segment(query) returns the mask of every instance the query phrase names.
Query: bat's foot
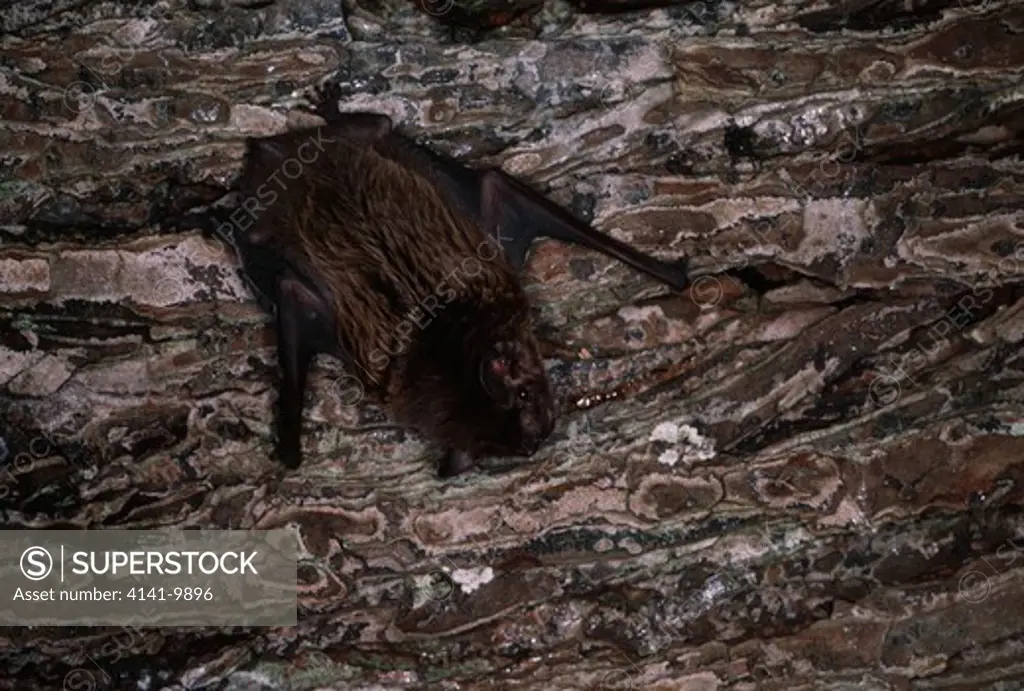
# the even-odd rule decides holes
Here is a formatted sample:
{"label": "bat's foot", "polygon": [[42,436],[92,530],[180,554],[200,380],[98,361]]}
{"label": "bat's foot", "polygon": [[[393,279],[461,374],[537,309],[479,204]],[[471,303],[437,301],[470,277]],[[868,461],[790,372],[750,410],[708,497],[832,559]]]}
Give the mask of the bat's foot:
{"label": "bat's foot", "polygon": [[336,82],[328,82],[315,88],[312,108],[302,107],[307,111],[324,119],[327,124],[327,131],[333,136],[339,136],[349,141],[358,141],[375,140],[388,134],[393,128],[393,123],[389,116],[378,113],[359,111],[342,111],[338,103],[343,96],[340,84]]}
{"label": "bat's foot", "polygon": [[296,469],[301,465],[302,458],[300,449],[291,445],[282,445],[278,446],[276,455],[279,462],[286,468],[290,470]]}
{"label": "bat's foot", "polygon": [[451,478],[471,470],[476,464],[476,460],[469,454],[465,452],[452,449],[448,451],[445,457],[440,460],[438,471],[438,477],[444,479]]}
{"label": "bat's foot", "polygon": [[340,84],[334,80],[314,87],[314,92],[312,108],[304,109],[321,117],[329,124],[337,122],[341,117],[341,112],[339,108],[339,101],[342,96]]}

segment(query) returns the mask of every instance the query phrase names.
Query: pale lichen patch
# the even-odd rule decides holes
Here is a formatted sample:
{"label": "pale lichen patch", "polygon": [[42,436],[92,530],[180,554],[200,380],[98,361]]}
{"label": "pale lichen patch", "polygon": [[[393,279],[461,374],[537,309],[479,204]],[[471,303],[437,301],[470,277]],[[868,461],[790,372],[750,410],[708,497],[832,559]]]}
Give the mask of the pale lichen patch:
{"label": "pale lichen patch", "polygon": [[8,387],[10,392],[18,395],[29,396],[47,396],[57,391],[71,376],[73,371],[64,359],[50,355],[46,355],[11,380]]}
{"label": "pale lichen patch", "polygon": [[665,316],[663,309],[659,306],[647,306],[641,307],[627,306],[619,309],[617,314],[625,321],[646,321],[652,318],[664,320]]}
{"label": "pale lichen patch", "polygon": [[661,453],[658,458],[658,461],[664,465],[673,466],[677,463],[680,457],[679,452],[673,449],[669,449]]}
{"label": "pale lichen patch", "polygon": [[690,462],[710,460],[716,456],[713,438],[702,436],[697,429],[689,425],[680,425],[679,432],[687,447],[684,453],[684,458]]}
{"label": "pale lichen patch", "polygon": [[47,292],[50,287],[50,273],[48,261],[40,259],[27,259],[23,260],[3,259],[0,263],[0,293],[15,294],[30,292]]}
{"label": "pale lichen patch", "polygon": [[9,381],[43,358],[46,354],[39,352],[21,352],[3,348],[0,351],[0,385],[6,384]]}
{"label": "pale lichen patch", "polygon": [[679,426],[674,423],[668,422],[660,423],[655,427],[650,436],[650,441],[662,441],[670,443],[676,443],[679,435]]}
{"label": "pale lichen patch", "polygon": [[464,593],[469,594],[473,592],[483,585],[492,581],[494,577],[494,573],[490,566],[481,568],[463,569],[456,569],[451,572],[451,577],[454,582],[458,584]]}

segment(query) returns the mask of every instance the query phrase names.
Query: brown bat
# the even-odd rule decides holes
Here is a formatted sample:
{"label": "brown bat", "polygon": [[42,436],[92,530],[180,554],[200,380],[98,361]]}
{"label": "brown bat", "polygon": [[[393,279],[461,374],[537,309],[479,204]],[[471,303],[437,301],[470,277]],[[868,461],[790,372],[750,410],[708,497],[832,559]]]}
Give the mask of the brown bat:
{"label": "brown bat", "polygon": [[245,200],[215,232],[237,247],[246,277],[276,316],[278,358],[282,376],[278,400],[278,457],[291,469],[301,463],[300,437],[303,400],[310,362],[318,352],[338,357],[366,388],[381,392],[396,420],[448,450],[438,472],[444,478],[468,471],[483,455],[530,456],[550,434],[555,422],[555,404],[531,321],[530,306],[518,278],[531,243],[538,235],[575,243],[615,258],[681,291],[688,284],[685,259],[672,264],[647,256],[596,230],[499,169],[471,169],[398,133],[389,117],[380,114],[339,112],[336,88],[320,89],[316,111],[328,124],[247,141],[247,161],[239,185]]}

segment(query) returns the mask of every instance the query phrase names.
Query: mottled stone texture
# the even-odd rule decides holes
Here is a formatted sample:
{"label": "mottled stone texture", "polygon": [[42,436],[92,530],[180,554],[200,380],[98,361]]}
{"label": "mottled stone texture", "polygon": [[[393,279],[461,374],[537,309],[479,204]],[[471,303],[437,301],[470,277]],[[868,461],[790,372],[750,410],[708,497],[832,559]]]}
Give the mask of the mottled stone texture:
{"label": "mottled stone texture", "polygon": [[[998,0],[705,2],[630,13],[588,14],[558,0],[490,34],[465,35],[409,2],[193,0],[128,3],[20,2],[0,17],[0,407],[3,527],[295,527],[302,539],[300,626],[292,630],[151,629],[126,637],[119,629],[4,628],[0,633],[1,689],[638,689],[1012,689],[1024,679],[1024,483],[1024,89],[1024,7]],[[321,359],[312,378],[302,470],[285,475],[270,458],[276,360],[267,317],[238,278],[226,247],[174,225],[230,191],[246,137],[275,133],[310,117],[299,109],[313,84],[340,79],[348,108],[384,111],[438,149],[514,172],[610,233],[666,258],[691,256],[701,278],[680,296],[601,256],[551,242],[536,245],[527,276],[564,413],[551,442],[529,463],[492,462],[482,471],[446,483],[435,479],[436,450],[395,427],[376,401],[359,399],[333,360]]]}

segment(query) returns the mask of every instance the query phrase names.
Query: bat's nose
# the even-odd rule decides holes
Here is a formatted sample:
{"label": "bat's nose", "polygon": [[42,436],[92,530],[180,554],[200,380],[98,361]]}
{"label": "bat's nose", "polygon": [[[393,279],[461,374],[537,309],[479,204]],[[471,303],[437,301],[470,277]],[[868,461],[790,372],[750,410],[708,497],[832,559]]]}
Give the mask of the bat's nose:
{"label": "bat's nose", "polygon": [[522,450],[527,455],[533,455],[548,438],[552,432],[554,427],[554,421],[552,417],[545,417],[541,424],[540,429],[535,433],[525,438],[522,442]]}

